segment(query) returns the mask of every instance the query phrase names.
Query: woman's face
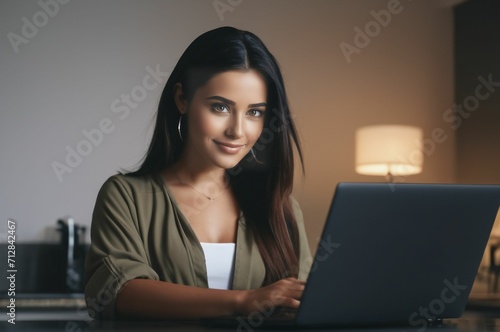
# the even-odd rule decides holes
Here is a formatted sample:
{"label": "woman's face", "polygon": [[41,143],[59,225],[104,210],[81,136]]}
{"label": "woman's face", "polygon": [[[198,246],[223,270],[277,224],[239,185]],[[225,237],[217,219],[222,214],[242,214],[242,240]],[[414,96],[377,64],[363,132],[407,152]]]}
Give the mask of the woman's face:
{"label": "woman's face", "polygon": [[189,162],[195,162],[197,167],[215,167],[227,169],[234,167],[250,150],[258,139],[263,129],[266,109],[267,92],[265,82],[261,74],[253,70],[247,71],[231,70],[214,75],[205,85],[198,88],[189,102],[180,97],[180,89],[176,89],[176,99],[180,112],[187,115],[188,127],[188,136],[185,140],[185,152]]}

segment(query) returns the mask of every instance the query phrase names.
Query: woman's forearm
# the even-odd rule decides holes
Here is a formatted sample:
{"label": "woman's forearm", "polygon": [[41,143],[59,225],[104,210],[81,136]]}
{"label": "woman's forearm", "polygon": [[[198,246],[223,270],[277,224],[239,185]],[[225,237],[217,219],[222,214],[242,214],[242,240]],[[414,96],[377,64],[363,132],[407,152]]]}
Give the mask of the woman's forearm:
{"label": "woman's forearm", "polygon": [[204,317],[219,316],[232,314],[236,313],[243,300],[245,291],[229,290],[220,290],[195,287],[148,279],[135,279],[127,282],[118,293],[116,301],[116,309],[119,316],[142,318],[165,319],[194,319]]}

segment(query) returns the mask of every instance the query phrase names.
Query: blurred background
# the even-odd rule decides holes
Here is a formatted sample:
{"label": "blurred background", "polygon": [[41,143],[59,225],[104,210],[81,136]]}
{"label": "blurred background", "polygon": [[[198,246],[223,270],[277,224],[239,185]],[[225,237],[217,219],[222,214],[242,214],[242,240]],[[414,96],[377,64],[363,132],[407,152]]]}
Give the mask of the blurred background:
{"label": "blurred background", "polygon": [[384,177],[357,174],[355,170],[355,132],[359,127],[382,124],[402,124],[423,128],[423,143],[415,148],[423,152],[424,162],[421,174],[397,178],[398,182],[457,183],[500,183],[500,137],[498,130],[500,115],[500,44],[499,1],[401,0],[216,0],[72,1],[66,0],[26,1],[4,0],[0,4],[0,200],[0,242],[6,243],[8,218],[17,220],[17,243],[59,242],[66,232],[55,221],[69,216],[83,229],[81,242],[88,242],[92,210],[99,188],[106,179],[120,170],[134,168],[146,151],[160,94],[167,77],[181,54],[193,39],[207,30],[226,25],[251,31],[260,36],[280,63],[305,154],[305,178],[298,170],[294,194],[303,208],[311,249],[315,250],[336,184],[342,181],[384,182]]}

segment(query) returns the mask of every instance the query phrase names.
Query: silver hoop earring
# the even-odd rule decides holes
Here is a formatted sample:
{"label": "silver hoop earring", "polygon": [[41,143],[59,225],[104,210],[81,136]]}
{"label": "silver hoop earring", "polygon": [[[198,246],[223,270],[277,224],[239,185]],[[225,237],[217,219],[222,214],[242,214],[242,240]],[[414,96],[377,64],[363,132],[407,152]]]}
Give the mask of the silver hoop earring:
{"label": "silver hoop earring", "polygon": [[180,115],[178,125],[177,127],[179,136],[181,140],[182,142],[183,140],[183,139],[181,131],[181,124],[183,116],[183,114],[181,114],[181,117]]}
{"label": "silver hoop earring", "polygon": [[252,155],[252,156],[257,163],[262,164],[264,163],[260,161],[259,161],[256,156],[252,147],[250,151]]}

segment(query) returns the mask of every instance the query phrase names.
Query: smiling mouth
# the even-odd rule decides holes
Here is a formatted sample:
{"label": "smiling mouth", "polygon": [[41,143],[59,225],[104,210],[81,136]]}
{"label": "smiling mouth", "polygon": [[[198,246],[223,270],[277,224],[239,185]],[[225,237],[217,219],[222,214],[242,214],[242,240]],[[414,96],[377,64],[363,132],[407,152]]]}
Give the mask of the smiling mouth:
{"label": "smiling mouth", "polygon": [[245,147],[245,144],[239,144],[229,143],[214,141],[219,149],[220,150],[225,153],[230,154],[235,154],[237,153]]}

